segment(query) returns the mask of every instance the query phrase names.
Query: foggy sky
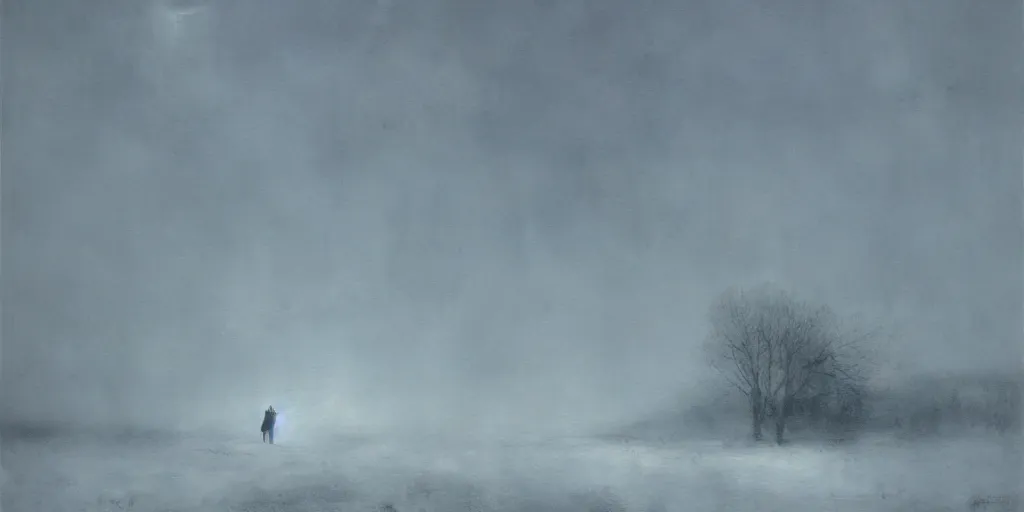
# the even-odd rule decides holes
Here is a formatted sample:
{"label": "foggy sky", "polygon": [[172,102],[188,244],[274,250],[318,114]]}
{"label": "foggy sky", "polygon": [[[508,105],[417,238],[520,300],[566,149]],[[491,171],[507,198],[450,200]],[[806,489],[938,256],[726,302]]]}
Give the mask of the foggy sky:
{"label": "foggy sky", "polygon": [[710,304],[725,288],[771,281],[890,332],[881,374],[1004,367],[1021,363],[1021,9],[1018,0],[697,1],[257,0],[134,1],[8,0],[3,7],[3,399],[6,418],[253,428],[271,402],[297,422],[355,428],[401,425],[479,429],[566,428],[638,414],[710,377],[700,352]]}

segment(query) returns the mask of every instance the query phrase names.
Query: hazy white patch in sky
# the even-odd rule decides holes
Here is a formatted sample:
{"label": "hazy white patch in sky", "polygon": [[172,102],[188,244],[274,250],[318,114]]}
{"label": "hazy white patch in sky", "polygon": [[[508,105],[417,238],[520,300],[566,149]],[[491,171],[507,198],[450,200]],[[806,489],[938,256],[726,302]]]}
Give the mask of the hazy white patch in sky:
{"label": "hazy white patch in sky", "polygon": [[375,0],[376,9],[374,11],[371,20],[372,25],[379,28],[384,26],[389,22],[393,1],[391,0]]}
{"label": "hazy white patch in sky", "polygon": [[197,37],[209,22],[212,8],[211,3],[203,0],[158,0],[153,3],[153,21],[154,31],[159,40],[173,47],[180,46]]}

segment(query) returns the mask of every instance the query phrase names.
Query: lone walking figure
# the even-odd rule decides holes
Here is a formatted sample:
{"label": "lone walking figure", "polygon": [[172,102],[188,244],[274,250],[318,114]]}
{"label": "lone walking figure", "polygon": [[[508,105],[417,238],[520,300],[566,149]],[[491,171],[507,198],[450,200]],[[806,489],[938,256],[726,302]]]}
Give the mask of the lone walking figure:
{"label": "lone walking figure", "polygon": [[261,427],[263,442],[266,443],[269,436],[269,443],[274,445],[274,428],[275,426],[277,413],[271,405],[265,412],[263,421]]}

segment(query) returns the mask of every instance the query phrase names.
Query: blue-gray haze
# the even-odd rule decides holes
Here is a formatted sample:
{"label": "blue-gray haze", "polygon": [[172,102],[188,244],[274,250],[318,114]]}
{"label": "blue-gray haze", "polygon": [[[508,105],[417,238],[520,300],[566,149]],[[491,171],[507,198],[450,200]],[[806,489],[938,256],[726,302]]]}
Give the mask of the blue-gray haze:
{"label": "blue-gray haze", "polygon": [[701,354],[709,306],[725,288],[771,281],[886,333],[878,376],[1017,367],[1022,333],[1021,4],[1017,0],[688,1],[270,0],[6,0],[3,5],[3,322],[2,391],[4,421],[253,429],[265,405],[301,413],[304,426],[366,429],[407,427],[490,434],[574,429],[634,417],[714,378]]}

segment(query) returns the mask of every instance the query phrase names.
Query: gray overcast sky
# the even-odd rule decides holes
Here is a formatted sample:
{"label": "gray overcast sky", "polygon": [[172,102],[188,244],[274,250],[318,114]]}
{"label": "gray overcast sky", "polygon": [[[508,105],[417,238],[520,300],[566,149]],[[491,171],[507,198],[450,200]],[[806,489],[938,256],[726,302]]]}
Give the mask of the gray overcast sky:
{"label": "gray overcast sky", "polygon": [[480,430],[527,423],[559,428],[638,413],[708,377],[699,352],[709,305],[725,287],[771,280],[892,332],[882,370],[933,371],[1019,365],[1022,328],[1021,7],[1019,0],[696,1],[263,0],[149,1],[7,0],[3,7],[3,397],[8,418],[196,425],[233,424],[249,430],[269,402],[313,424],[447,426]]}

